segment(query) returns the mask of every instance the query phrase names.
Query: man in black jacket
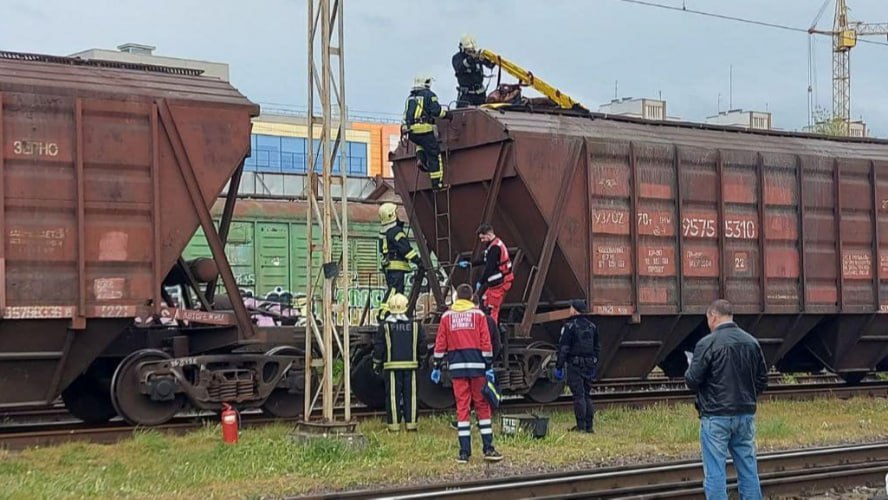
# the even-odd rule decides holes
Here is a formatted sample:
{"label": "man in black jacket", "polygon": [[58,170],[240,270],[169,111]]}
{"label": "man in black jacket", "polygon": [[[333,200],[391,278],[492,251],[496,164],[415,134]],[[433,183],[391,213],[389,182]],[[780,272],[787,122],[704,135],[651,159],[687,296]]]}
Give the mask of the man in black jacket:
{"label": "man in black jacket", "polygon": [[458,95],[456,107],[461,108],[481,105],[486,102],[486,89],[484,85],[484,74],[483,67],[493,68],[493,64],[480,58],[474,38],[469,35],[465,35],[460,39],[459,50],[452,58],[452,64],[458,84]]}
{"label": "man in black jacket", "polygon": [[757,398],[767,387],[768,368],[758,341],[734,323],[732,306],[727,300],[717,300],[707,309],[706,316],[711,333],[698,342],[691,357],[685,377],[688,388],[696,394],[697,405],[701,420],[700,440],[704,470],[704,488],[707,499],[727,499],[726,486],[726,459],[730,451],[738,477],[738,491],[743,500],[762,498],[757,468],[755,444],[755,415]]}
{"label": "man in black jacket", "polygon": [[567,381],[573,397],[575,414],[577,425],[569,431],[593,433],[594,406],[591,397],[592,382],[595,377],[600,350],[599,336],[597,326],[588,318],[586,302],[582,300],[571,301],[572,308],[576,311],[575,315],[564,324],[561,331],[556,364],[556,378],[561,381],[564,377],[564,366],[567,365]]}

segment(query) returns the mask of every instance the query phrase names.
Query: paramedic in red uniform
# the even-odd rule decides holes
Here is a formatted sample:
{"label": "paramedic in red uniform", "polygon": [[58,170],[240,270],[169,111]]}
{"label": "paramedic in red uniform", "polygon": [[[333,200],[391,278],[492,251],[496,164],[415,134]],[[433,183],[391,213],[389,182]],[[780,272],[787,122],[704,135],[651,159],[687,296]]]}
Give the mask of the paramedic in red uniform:
{"label": "paramedic in red uniform", "polygon": [[441,383],[441,364],[446,356],[457,408],[457,424],[459,447],[458,463],[467,463],[471,455],[471,442],[470,409],[473,404],[477,416],[483,447],[484,461],[499,461],[504,458],[494,448],[490,405],[482,394],[482,388],[486,386],[488,380],[495,380],[492,365],[493,352],[486,315],[472,303],[472,288],[466,284],[462,284],[457,287],[457,299],[449,310],[442,316],[436,337],[431,378],[434,383]]}
{"label": "paramedic in red uniform", "polygon": [[463,260],[459,262],[459,266],[464,269],[472,265],[484,265],[482,276],[476,286],[476,290],[481,297],[484,305],[489,309],[491,317],[499,324],[499,318],[500,308],[513,283],[512,265],[507,247],[495,234],[492,227],[488,224],[482,224],[477,231],[480,241],[486,245],[481,261],[473,262]]}

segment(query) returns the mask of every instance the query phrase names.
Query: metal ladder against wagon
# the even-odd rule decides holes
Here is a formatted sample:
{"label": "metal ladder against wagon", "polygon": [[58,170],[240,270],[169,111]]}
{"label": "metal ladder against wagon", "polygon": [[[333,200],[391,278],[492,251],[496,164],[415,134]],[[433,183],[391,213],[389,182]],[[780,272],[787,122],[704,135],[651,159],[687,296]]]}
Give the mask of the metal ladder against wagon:
{"label": "metal ladder against wagon", "polygon": [[435,248],[438,260],[439,267],[449,271],[453,264],[453,252],[451,236],[452,227],[451,220],[450,187],[448,186],[433,192],[435,218]]}

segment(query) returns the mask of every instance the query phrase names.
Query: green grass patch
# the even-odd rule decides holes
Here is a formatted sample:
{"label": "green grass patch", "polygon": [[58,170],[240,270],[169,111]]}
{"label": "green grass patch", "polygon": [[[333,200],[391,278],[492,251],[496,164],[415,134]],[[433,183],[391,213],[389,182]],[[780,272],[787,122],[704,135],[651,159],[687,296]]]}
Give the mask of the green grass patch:
{"label": "green grass patch", "polygon": [[[243,430],[238,446],[223,445],[218,425],[209,425],[183,436],[171,436],[148,430],[136,430],[132,438],[113,445],[72,443],[60,446],[15,452],[0,450],[0,498],[30,499],[35,498],[272,498],[326,489],[363,488],[384,484],[424,482],[505,474],[520,474],[639,461],[646,462],[699,455],[699,421],[691,405],[657,405],[638,410],[615,409],[598,412],[595,423],[596,435],[569,433],[568,429],[575,424],[571,412],[550,413],[549,435],[543,440],[527,436],[503,437],[495,425],[497,447],[507,458],[501,464],[489,465],[482,462],[479,436],[473,427],[473,460],[467,466],[456,468],[457,438],[450,426],[451,414],[420,418],[420,433],[388,433],[380,420],[361,422],[360,429],[367,439],[367,446],[357,450],[334,440],[317,440],[303,444],[290,438],[291,427],[283,424]],[[758,444],[760,451],[888,438],[888,419],[884,418],[886,399],[825,399],[806,402],[777,401],[761,403],[757,421]]]}

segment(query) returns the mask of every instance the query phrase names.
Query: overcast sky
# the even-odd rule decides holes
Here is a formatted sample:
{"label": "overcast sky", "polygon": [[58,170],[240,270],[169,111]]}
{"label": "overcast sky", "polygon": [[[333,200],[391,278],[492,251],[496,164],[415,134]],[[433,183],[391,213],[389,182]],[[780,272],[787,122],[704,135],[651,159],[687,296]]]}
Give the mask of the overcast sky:
{"label": "overcast sky", "polygon": [[[507,56],[595,109],[614,97],[659,97],[668,100],[668,114],[697,122],[729,106],[729,68],[733,64],[733,107],[772,111],[776,128],[797,129],[807,124],[808,35],[633,4],[617,0],[488,0],[345,0],[345,48],[348,105],[352,111],[399,114],[415,73],[428,72],[437,77],[434,88],[445,103],[456,98],[450,61],[462,33],[473,33],[481,46]],[[129,41],[157,46],[156,54],[230,63],[232,83],[256,103],[306,104],[306,0],[41,0],[2,0],[0,23],[0,49],[65,55],[89,48],[112,48]],[[863,117],[877,136],[888,136],[888,100],[885,96],[887,46],[862,43],[852,53],[852,117]],[[685,0],[686,7],[807,29],[817,13],[822,0]],[[819,37],[815,46],[819,105],[831,109],[831,55],[829,38]],[[884,0],[850,0],[852,19],[868,22],[888,22],[888,3]],[[832,1],[818,26],[828,30],[833,21]],[[650,0],[658,3],[681,6],[683,0]]]}

